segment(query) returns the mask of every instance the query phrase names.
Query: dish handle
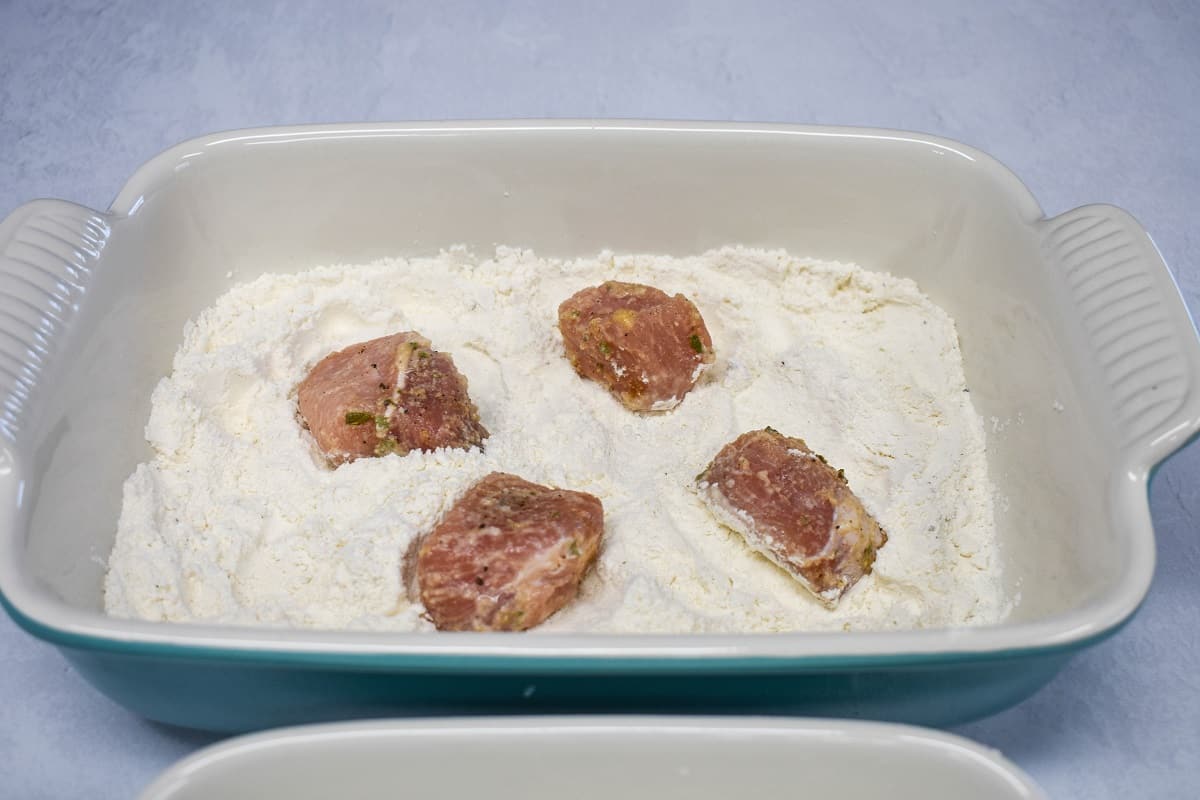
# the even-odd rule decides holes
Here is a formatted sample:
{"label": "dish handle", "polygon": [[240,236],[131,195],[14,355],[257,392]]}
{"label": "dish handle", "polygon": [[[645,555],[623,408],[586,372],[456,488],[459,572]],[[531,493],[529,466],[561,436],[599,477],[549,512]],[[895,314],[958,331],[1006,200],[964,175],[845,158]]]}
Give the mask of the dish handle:
{"label": "dish handle", "polygon": [[107,215],[66,201],[42,199],[19,207],[0,223],[0,437],[11,445],[24,425],[38,386],[79,306],[96,263],[109,240],[111,231]]}
{"label": "dish handle", "polygon": [[1162,256],[1144,228],[1128,212],[1114,206],[1099,204],[1080,207],[1043,222],[1042,244],[1050,263],[1059,266],[1067,293],[1077,309],[1083,346],[1092,355],[1084,369],[1086,383],[1108,398],[1111,422],[1123,462],[1133,471],[1149,470],[1189,440],[1200,428],[1200,338],[1178,288]]}

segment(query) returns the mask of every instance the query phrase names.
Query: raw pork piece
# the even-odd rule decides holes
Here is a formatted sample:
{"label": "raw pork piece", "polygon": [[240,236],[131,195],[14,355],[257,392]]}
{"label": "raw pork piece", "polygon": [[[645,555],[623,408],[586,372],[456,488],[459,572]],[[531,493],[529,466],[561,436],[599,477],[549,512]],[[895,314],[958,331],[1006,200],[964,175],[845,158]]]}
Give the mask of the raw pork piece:
{"label": "raw pork piece", "polygon": [[578,374],[602,384],[629,409],[635,411],[664,411],[675,407],[714,359],[711,337],[696,306],[681,294],[671,297],[656,288],[639,284],[610,281],[582,290],[562,303],[557,313],[568,359]]}
{"label": "raw pork piece", "polygon": [[603,530],[603,508],[594,495],[538,485],[509,474],[491,473],[467,491],[438,525],[415,546],[415,582],[420,599],[439,631],[521,631],[537,625],[575,598],[582,578],[597,556]]}
{"label": "raw pork piece", "polygon": [[358,458],[421,450],[479,447],[488,435],[467,392],[467,381],[457,370],[450,356],[432,349],[429,341],[415,332],[403,332],[350,346],[319,361],[300,384],[297,391],[299,415],[328,461],[335,466]]}
{"label": "raw pork piece", "polygon": [[831,467],[822,456],[812,452],[802,439],[787,437],[770,428],[746,433],[724,446],[696,481],[703,497],[722,522],[743,536],[749,545],[795,577],[828,607],[833,609],[845,592],[864,575],[871,573],[877,550],[887,542],[887,535],[851,491],[842,471]]}

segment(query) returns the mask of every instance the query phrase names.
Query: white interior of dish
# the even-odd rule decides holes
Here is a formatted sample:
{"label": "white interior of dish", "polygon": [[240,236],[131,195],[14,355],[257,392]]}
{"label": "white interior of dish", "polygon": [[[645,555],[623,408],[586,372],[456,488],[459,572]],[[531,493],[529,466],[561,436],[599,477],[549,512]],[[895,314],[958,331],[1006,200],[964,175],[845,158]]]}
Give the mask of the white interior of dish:
{"label": "white interior of dish", "polygon": [[787,249],[797,255],[846,261],[912,278],[956,319],[972,398],[986,423],[1007,592],[1017,601],[1011,622],[1034,621],[1083,607],[1112,592],[1132,560],[1146,559],[1146,541],[1130,537],[1121,520],[1137,520],[1145,505],[1117,515],[1111,502],[1119,455],[1103,403],[1088,389],[1068,303],[1039,244],[1037,205],[1016,179],[991,159],[935,141],[861,132],[680,126],[572,127],[303,129],[209,137],[174,148],[142,169],[114,204],[111,239],[96,270],[24,441],[39,445],[16,455],[26,476],[20,513],[30,515],[20,571],[74,610],[100,613],[102,579],[120,511],[122,482],[149,453],[142,434],[154,385],[169,369],[184,324],[231,285],[269,271],[295,272],[324,262],[364,262],[388,255],[423,255],[459,243],[487,253],[497,244],[521,245],[548,256],[592,255],[602,249],[683,255],[729,244]]}
{"label": "white interior of dish", "polygon": [[578,718],[345,723],[294,728],[234,739],[205,750],[173,766],[145,791],[141,800],[183,800],[281,797],[302,800],[352,795],[356,797],[516,797],[538,800],[567,796],[581,800],[609,800],[615,797],[687,797],[696,800],[751,796],[766,800],[804,795],[863,800],[884,796],[919,797],[929,800],[1033,800],[1045,796],[1027,777],[998,755],[960,738],[912,727],[874,723],[815,720],[786,721],[722,718],[669,719],[608,717],[590,720]]}

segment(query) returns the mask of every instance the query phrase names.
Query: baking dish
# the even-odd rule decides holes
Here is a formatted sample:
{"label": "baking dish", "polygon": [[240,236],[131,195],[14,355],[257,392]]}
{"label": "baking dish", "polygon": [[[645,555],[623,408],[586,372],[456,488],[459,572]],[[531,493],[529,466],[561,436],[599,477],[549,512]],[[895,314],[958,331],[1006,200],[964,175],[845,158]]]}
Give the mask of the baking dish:
{"label": "baking dish", "polygon": [[[1149,472],[1200,427],[1200,343],[1178,290],[1149,237],[1129,215],[1111,206],[1087,206],[1047,220],[1020,180],[984,153],[954,142],[920,134],[867,129],[696,123],[563,121],[383,124],[272,128],[211,135],[173,147],[140,168],[104,213],[55,200],[32,201],[0,224],[0,498],[0,589],[6,609],[24,629],[57,645],[86,678],[119,702],[151,719],[219,731],[339,718],[467,710],[706,709],[860,716],[942,725],[977,717],[1019,701],[1049,680],[1074,652],[1112,633],[1136,610],[1153,576],[1154,543],[1147,498]],[[498,243],[525,246],[552,257],[620,251],[689,254],[730,243],[774,247],[912,277],[957,320],[972,399],[989,425],[989,462],[1000,493],[997,512],[1007,592],[1018,601],[1007,623],[981,628],[842,634],[647,636],[350,633],[161,624],[108,618],[102,612],[101,587],[126,475],[150,454],[142,436],[152,387],[168,371],[184,323],[234,283],[265,273],[396,255],[428,255],[455,243],[486,252]]]}
{"label": "baking dish", "polygon": [[956,736],[900,725],[838,720],[780,720],[745,718],[615,717],[510,718],[357,722],[304,726],[241,737],[204,749],[169,768],[142,793],[141,800],[184,800],[283,797],[299,800],[338,797],[366,800],[407,795],[428,798],[498,797],[543,800],[568,796],[582,800],[609,800],[614,797],[687,797],[693,800],[715,800],[743,794],[764,798],[792,797],[796,794],[852,800],[872,800],[881,796],[920,797],[929,800],[1040,800],[1046,796],[1017,768],[997,754]]}

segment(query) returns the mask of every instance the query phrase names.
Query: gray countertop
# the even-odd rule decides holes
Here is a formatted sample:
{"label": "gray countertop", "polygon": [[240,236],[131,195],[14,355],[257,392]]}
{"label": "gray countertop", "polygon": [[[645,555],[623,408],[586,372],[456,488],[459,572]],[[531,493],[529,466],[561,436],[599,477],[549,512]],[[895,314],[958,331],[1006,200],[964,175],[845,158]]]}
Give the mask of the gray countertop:
{"label": "gray countertop", "polygon": [[[1110,202],[1131,211],[1154,236],[1194,312],[1200,309],[1200,10],[1196,2],[1048,2],[806,3],[494,2],[434,4],[228,1],[139,3],[0,1],[0,217],[35,197],[60,197],[103,209],[139,163],[179,140],[220,129],[302,122],[510,117],[646,117],[870,125],[926,131],[968,142],[1000,158],[1028,184],[1049,215],[1090,202]],[[1016,760],[1055,797],[1195,797],[1200,778],[1200,445],[1173,457],[1159,472],[1150,492],[1160,557],[1154,584],[1141,611],[1119,634],[1080,655],[1043,691],[1014,709],[956,730]],[[147,723],[102,697],[71,670],[56,650],[24,634],[0,614],[0,797],[130,798],[159,771],[214,737]]]}

